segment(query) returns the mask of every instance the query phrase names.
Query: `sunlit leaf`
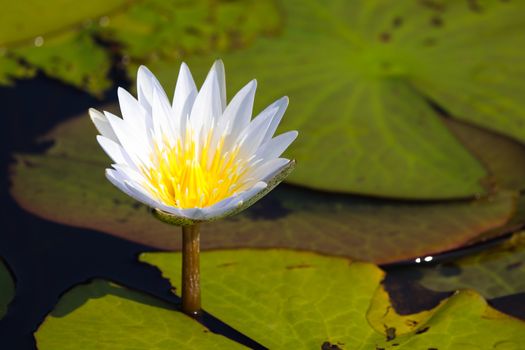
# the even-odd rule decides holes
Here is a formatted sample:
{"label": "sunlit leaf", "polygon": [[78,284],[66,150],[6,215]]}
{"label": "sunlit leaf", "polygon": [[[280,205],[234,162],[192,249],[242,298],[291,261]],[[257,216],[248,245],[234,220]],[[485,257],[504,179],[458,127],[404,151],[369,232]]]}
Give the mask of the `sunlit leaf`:
{"label": "sunlit leaf", "polygon": [[422,267],[416,270],[422,274],[420,283],[430,289],[440,291],[448,291],[463,288],[471,288],[477,290],[487,298],[493,298],[525,292],[525,233],[517,234],[511,239],[493,248],[468,256],[441,264],[434,268]]}
{"label": "sunlit leaf", "polygon": [[23,57],[24,61],[29,64],[39,68],[49,76],[59,77],[65,82],[92,92],[101,92],[108,88],[111,84],[107,77],[110,67],[110,53],[98,45],[88,31],[79,33],[75,32],[69,32],[51,37],[42,47],[37,48],[25,46],[20,48],[15,48],[10,51],[11,55],[18,57]]}
{"label": "sunlit leaf", "polygon": [[14,283],[11,275],[9,271],[5,265],[2,259],[0,257],[0,320],[4,316],[7,310],[8,305],[12,299],[14,295],[15,289]]}
{"label": "sunlit leaf", "polygon": [[37,0],[26,0],[22,1],[4,1],[2,4],[2,10],[0,13],[0,47],[15,46],[26,41],[33,43],[34,38],[40,36],[44,36],[64,30],[82,26],[84,22],[92,18],[97,18],[107,13],[110,13],[131,2],[128,0],[94,0],[90,1],[58,0],[43,1]]}
{"label": "sunlit leaf", "polygon": [[[475,241],[482,232],[504,225],[514,211],[514,194],[503,192],[480,200],[438,203],[416,203],[374,200],[351,196],[320,193],[282,185],[242,215],[203,226],[203,245],[205,249],[223,247],[284,247],[311,250],[331,254],[343,255],[375,262],[391,262],[452,249]],[[60,125],[44,139],[56,141],[54,145],[43,155],[17,155],[18,162],[12,168],[12,195],[24,208],[47,219],[70,225],[90,228],[160,248],[177,250],[180,246],[180,235],[177,228],[159,222],[143,207],[113,187],[104,177],[104,169],[111,163],[95,141],[95,129],[86,115]]]}
{"label": "sunlit leaf", "polygon": [[110,53],[95,42],[91,27],[93,20],[97,21],[101,16],[114,11],[123,10],[126,0],[93,1],[79,2],[68,0],[58,0],[46,1],[30,0],[28,1],[13,1],[4,3],[0,15],[0,56],[4,56],[0,73],[0,82],[5,84],[16,78],[26,78],[31,77],[36,69],[42,70],[49,76],[57,78],[75,86],[83,88],[94,93],[100,93],[110,85],[107,75],[110,67]]}
{"label": "sunlit leaf", "polygon": [[[0,83],[10,83],[11,79],[31,77],[35,69],[42,70],[45,74],[95,94],[100,94],[112,85],[108,75],[111,64],[127,69],[131,76],[135,74],[137,65],[161,58],[172,59],[191,53],[204,53],[214,50],[224,51],[237,49],[248,45],[261,35],[275,34],[281,26],[281,16],[274,1],[216,1],[212,0],[186,1],[182,0],[172,1],[155,0],[133,1],[122,0],[75,2],[68,0],[52,0],[44,2],[32,0],[6,3],[0,14],[0,59],[4,64],[0,68]],[[118,57],[122,57],[122,62],[113,62]]]}
{"label": "sunlit leaf", "polygon": [[10,85],[12,83],[12,79],[19,78],[28,78],[33,77],[35,73],[35,69],[22,65],[14,58],[8,56],[5,50],[0,49],[0,84]]}
{"label": "sunlit leaf", "polygon": [[[363,263],[352,263],[345,259],[322,256],[309,253],[280,250],[238,250],[209,252],[202,254],[201,267],[202,271],[203,307],[209,312],[268,348],[275,349],[491,349],[504,345],[509,349],[517,349],[525,340],[525,323],[500,313],[489,307],[484,299],[473,291],[458,292],[431,311],[415,315],[397,315],[380,285],[384,273],[374,265]],[[158,267],[178,290],[180,286],[180,253],[144,253],[140,259]]]}
{"label": "sunlit leaf", "polygon": [[[525,58],[521,45],[525,30],[522,14],[525,10],[525,3],[521,1],[474,1],[475,6],[466,1],[441,0],[431,1],[343,0],[323,1],[317,0],[283,1],[283,10],[286,14],[286,24],[279,38],[261,39],[247,49],[222,56],[228,71],[228,85],[234,91],[253,77],[259,80],[258,103],[260,107],[283,95],[290,95],[290,108],[281,125],[282,130],[298,129],[301,134],[288,153],[298,159],[299,166],[290,178],[294,183],[327,190],[405,198],[456,198],[483,193],[480,182],[486,175],[480,164],[473,159],[445,128],[429,99],[458,118],[475,123],[525,141],[525,71],[520,63]],[[171,88],[178,64],[159,61],[151,67]],[[212,59],[206,56],[187,59],[196,75],[202,78]]]}
{"label": "sunlit leaf", "polygon": [[[107,27],[101,30],[101,34],[111,40],[121,44],[122,54],[135,63],[142,63],[146,60],[165,58],[178,59],[183,55],[198,53],[201,54],[216,50],[222,51],[239,48],[248,45],[258,36],[262,34],[270,34],[278,30],[281,24],[281,16],[274,1],[237,1],[216,1],[210,0],[188,1],[176,1],[149,0],[136,3],[128,9],[113,16],[109,19]],[[130,75],[136,74],[132,67]]]}
{"label": "sunlit leaf", "polygon": [[138,350],[155,349],[159,350],[188,349],[243,349],[244,347],[221,336],[212,333],[194,320],[175,310],[173,306],[148,296],[105,281],[98,280],[85,285],[78,286],[64,295],[56,307],[39,328],[35,335],[38,350],[94,350],[118,350],[131,349]]}

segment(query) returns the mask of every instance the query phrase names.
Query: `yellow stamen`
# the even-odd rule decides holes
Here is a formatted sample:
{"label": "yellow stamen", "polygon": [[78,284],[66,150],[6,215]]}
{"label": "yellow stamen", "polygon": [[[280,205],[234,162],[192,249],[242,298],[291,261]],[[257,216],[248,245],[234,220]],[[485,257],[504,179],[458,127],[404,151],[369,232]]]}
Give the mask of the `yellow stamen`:
{"label": "yellow stamen", "polygon": [[146,187],[164,204],[184,209],[189,208],[200,208],[212,205],[235,194],[241,186],[239,182],[247,170],[245,161],[236,159],[240,149],[234,149],[229,152],[223,152],[224,139],[219,141],[214,151],[211,152],[211,134],[206,140],[203,146],[198,148],[192,133],[188,129],[184,144],[180,140],[173,146],[164,138],[161,144],[155,145],[151,158],[153,166],[142,168],[143,173],[147,179]]}

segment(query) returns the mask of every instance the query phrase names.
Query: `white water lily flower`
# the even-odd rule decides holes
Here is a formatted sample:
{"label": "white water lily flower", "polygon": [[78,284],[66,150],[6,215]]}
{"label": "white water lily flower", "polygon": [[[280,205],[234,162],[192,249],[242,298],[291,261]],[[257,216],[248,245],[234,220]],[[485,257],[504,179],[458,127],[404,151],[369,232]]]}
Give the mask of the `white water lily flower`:
{"label": "white water lily flower", "polygon": [[276,186],[293,168],[295,162],[279,157],[298,135],[297,131],[291,131],[272,138],[288,104],[288,97],[281,98],[262,111],[257,117],[251,120],[256,84],[254,79],[240,90],[226,106],[225,68],[220,60],[214,63],[202,87],[198,92],[186,63],[181,65],[173,100],[171,105],[163,89],[153,74],[144,66],[139,67],[137,83],[138,100],[121,88],[117,89],[122,119],[110,113],[90,109],[91,119],[100,133],[96,139],[115,164],[110,169],[106,169],[106,176],[116,187],[135,199],[153,208],[160,218],[178,224],[190,224],[201,221],[207,221],[233,214],[252,204]]}

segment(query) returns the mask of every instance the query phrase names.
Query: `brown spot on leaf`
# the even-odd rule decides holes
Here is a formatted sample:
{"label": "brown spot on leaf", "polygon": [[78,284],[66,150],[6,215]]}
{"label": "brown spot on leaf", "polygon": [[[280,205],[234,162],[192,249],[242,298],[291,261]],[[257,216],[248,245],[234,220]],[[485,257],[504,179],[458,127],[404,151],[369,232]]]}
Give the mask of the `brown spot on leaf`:
{"label": "brown spot on leaf", "polygon": [[468,6],[471,11],[479,13],[483,11],[483,9],[480,5],[477,0],[467,0]]}
{"label": "brown spot on leaf", "polygon": [[388,327],[385,325],[386,340],[389,341],[390,341],[396,338],[396,328],[392,327]]}
{"label": "brown spot on leaf", "polygon": [[392,22],[392,27],[394,28],[398,28],[402,26],[403,22],[403,18],[399,16],[398,16],[394,18]]}
{"label": "brown spot on leaf", "polygon": [[388,306],[386,309],[384,314],[383,317],[386,317],[392,308],[391,306]]}
{"label": "brown spot on leaf", "polygon": [[225,263],[217,265],[217,267],[227,267],[237,265],[237,262],[227,262],[229,263]]}
{"label": "brown spot on leaf", "polygon": [[384,32],[379,35],[379,40],[384,43],[386,43],[390,41],[391,40],[391,36],[388,32]]}
{"label": "brown spot on leaf", "polygon": [[437,16],[433,16],[430,20],[430,24],[435,27],[442,27],[443,25],[443,19],[441,17]]}
{"label": "brown spot on leaf", "polygon": [[415,320],[413,320],[407,319],[405,322],[406,325],[410,327],[414,327],[417,326],[418,322]]}
{"label": "brown spot on leaf", "polygon": [[415,334],[422,334],[428,331],[430,327],[428,326],[421,328],[416,331]]}
{"label": "brown spot on leaf", "polygon": [[420,0],[420,4],[425,7],[432,10],[442,12],[446,9],[444,4],[434,0]]}
{"label": "brown spot on leaf", "polygon": [[434,46],[436,43],[436,39],[434,38],[429,37],[429,38],[424,39],[423,41],[423,45],[426,46]]}
{"label": "brown spot on leaf", "polygon": [[325,341],[321,346],[321,350],[344,350],[338,346],[338,345],[330,343],[331,342]]}
{"label": "brown spot on leaf", "polygon": [[286,266],[286,269],[290,269],[288,270],[295,269],[310,268],[313,266],[306,264],[299,264],[295,265],[292,265]]}

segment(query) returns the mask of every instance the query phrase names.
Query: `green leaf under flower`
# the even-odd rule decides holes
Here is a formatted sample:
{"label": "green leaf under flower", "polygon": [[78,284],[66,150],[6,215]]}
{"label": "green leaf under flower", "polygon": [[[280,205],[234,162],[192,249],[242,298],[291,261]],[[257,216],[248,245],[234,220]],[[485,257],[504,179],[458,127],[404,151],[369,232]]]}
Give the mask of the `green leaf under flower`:
{"label": "green leaf under flower", "polygon": [[[322,256],[310,253],[281,250],[237,250],[202,253],[203,301],[206,310],[269,349],[434,349],[517,349],[525,340],[525,323],[492,309],[479,294],[468,290],[459,292],[432,309],[411,315],[398,315],[381,285],[384,273],[372,264],[351,262],[346,259]],[[97,280],[85,285],[78,286],[66,293],[35,334],[39,349],[150,349],[231,349],[242,348],[239,344],[212,333],[192,319],[186,316],[169,304],[105,281]],[[141,256],[141,260],[158,267],[178,291],[179,284],[180,253],[146,253]]]}
{"label": "green leaf under flower", "polygon": [[[505,315],[491,308],[479,294],[468,290],[458,292],[435,308],[415,315],[397,315],[380,284],[384,276],[383,271],[371,264],[351,262],[345,259],[315,255],[310,253],[281,250],[238,250],[207,252],[202,255],[201,262],[203,297],[203,307],[215,316],[270,349],[352,349],[494,349],[504,345],[509,349],[518,349],[525,341],[525,323]],[[180,287],[181,256],[177,253],[143,253],[141,260],[158,267],[178,291]]]}
{"label": "green leaf under flower", "polygon": [[174,306],[151,297],[102,280],[97,280],[85,285],[80,285],[65,294],[39,328],[35,335],[38,350],[94,350],[117,350],[132,349],[136,350],[211,349],[243,349],[244,347],[219,335],[214,334],[191,318],[176,310]]}

